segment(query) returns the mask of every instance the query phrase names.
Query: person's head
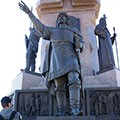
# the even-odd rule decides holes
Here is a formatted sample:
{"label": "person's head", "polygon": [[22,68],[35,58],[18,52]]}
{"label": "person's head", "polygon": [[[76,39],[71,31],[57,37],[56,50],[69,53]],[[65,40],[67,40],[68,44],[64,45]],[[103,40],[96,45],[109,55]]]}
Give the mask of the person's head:
{"label": "person's head", "polygon": [[56,22],[56,27],[59,27],[61,25],[68,25],[70,23],[68,21],[70,20],[69,15],[68,17],[67,13],[63,12],[60,12],[58,15]]}
{"label": "person's head", "polygon": [[6,96],[1,99],[1,104],[3,108],[6,108],[11,106],[11,99],[8,97]]}

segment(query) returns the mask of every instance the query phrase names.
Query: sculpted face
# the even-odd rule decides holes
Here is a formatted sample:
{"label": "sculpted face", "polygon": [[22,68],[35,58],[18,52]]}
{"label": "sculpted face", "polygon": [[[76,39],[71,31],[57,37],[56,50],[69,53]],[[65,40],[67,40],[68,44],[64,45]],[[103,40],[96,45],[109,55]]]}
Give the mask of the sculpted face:
{"label": "sculpted face", "polygon": [[56,25],[57,27],[64,26],[68,25],[68,22],[69,18],[67,14],[65,13],[60,13],[58,16],[56,23]]}
{"label": "sculpted face", "polygon": [[105,18],[101,18],[99,22],[101,25],[106,26],[107,26],[106,21],[106,19]]}
{"label": "sculpted face", "polygon": [[58,18],[59,25],[60,24],[67,24],[67,20],[66,16],[62,15]]}

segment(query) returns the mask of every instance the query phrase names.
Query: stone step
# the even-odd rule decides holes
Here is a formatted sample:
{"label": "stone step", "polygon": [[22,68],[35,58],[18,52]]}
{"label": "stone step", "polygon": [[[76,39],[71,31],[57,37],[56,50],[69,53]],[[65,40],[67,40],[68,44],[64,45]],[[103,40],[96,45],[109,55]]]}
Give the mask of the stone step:
{"label": "stone step", "polygon": [[120,114],[119,116],[117,115],[110,115],[106,116],[96,117],[96,120],[120,120]]}
{"label": "stone step", "polygon": [[62,117],[61,115],[61,117],[55,116],[39,116],[41,117],[36,117],[36,120],[96,120],[95,116],[66,116]]}

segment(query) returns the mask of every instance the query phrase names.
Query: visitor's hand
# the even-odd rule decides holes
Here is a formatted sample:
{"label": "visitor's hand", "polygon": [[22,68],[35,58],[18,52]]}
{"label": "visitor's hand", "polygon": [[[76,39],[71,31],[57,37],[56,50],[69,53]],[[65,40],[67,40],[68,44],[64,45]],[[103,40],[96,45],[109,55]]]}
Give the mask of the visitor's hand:
{"label": "visitor's hand", "polygon": [[22,10],[27,14],[29,14],[30,10],[27,6],[23,1],[22,1],[18,3],[20,9]]}

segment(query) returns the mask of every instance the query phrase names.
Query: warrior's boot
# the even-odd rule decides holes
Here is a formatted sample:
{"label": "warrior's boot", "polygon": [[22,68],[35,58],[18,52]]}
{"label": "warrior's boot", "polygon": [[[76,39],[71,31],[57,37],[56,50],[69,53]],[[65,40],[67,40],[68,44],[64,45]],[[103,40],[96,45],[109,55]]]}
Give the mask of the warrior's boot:
{"label": "warrior's boot", "polygon": [[32,63],[31,67],[31,71],[34,72],[35,72],[35,66],[36,68],[35,63]]}
{"label": "warrior's boot", "polygon": [[58,107],[57,105],[58,111],[57,117],[58,116],[65,116],[65,112],[66,102],[66,92],[62,90],[58,90],[60,91],[56,91],[56,95],[57,103]]}
{"label": "warrior's boot", "polygon": [[79,84],[75,83],[74,83],[70,85],[69,88],[70,104],[71,108],[71,115],[76,116],[80,116],[84,114],[79,110],[80,104],[80,88]]}

